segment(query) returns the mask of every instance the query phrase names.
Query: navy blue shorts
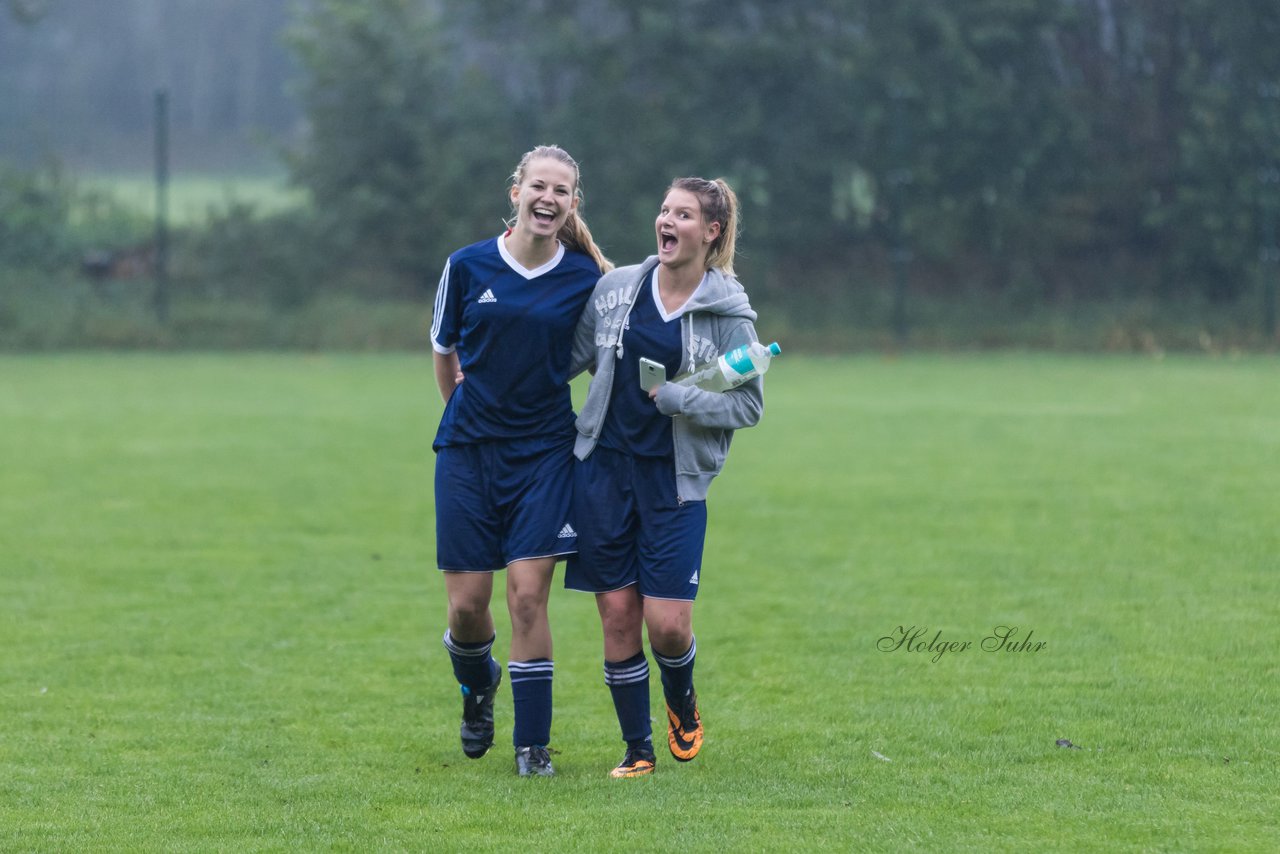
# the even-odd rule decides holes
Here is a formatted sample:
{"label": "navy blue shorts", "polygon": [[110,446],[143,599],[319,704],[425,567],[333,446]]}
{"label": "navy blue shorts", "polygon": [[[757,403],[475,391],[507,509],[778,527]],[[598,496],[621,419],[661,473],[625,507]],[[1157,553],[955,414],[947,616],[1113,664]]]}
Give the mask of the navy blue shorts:
{"label": "navy blue shorts", "polygon": [[437,564],[442,571],[493,572],[518,560],[568,555],[577,549],[576,535],[569,521],[573,470],[572,437],[541,437],[442,447],[436,453],[435,488]]}
{"label": "navy blue shorts", "polygon": [[574,468],[573,519],[578,532],[578,553],[569,558],[565,574],[565,587],[597,594],[636,585],[645,598],[693,601],[697,595],[707,520],[705,501],[678,501],[673,462],[670,458],[633,457],[598,445],[586,460],[578,461]]}

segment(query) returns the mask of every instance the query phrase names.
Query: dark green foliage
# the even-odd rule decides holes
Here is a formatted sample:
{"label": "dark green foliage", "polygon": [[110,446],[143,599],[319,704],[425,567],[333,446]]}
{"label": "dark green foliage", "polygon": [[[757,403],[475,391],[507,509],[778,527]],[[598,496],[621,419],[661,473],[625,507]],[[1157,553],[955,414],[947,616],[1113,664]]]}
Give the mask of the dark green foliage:
{"label": "dark green foliage", "polygon": [[358,4],[322,0],[292,37],[308,77],[300,95],[312,126],[311,145],[292,159],[296,178],[310,190],[322,217],[363,257],[433,285],[446,252],[498,230],[503,212],[503,177],[519,156],[513,119],[506,114],[496,83],[470,67],[452,62],[459,48],[448,41],[437,18],[424,4],[387,0]]}
{"label": "dark green foliage", "polygon": [[222,212],[213,213],[205,226],[182,235],[175,253],[175,267],[180,276],[179,285],[194,295],[254,302],[262,301],[284,309],[297,308],[307,303],[323,288],[330,274],[344,254],[341,242],[328,239],[318,218],[306,209],[295,209],[269,215],[260,215],[252,205],[237,203]]}
{"label": "dark green foliage", "polygon": [[72,193],[60,171],[53,169],[40,172],[23,172],[0,166],[0,263],[10,266],[53,268],[65,261],[68,252],[67,235],[72,198]]}
{"label": "dark green foliage", "polygon": [[146,235],[147,223],[105,193],[79,188],[70,174],[55,163],[33,170],[19,170],[0,162],[0,266],[53,271],[80,263],[87,254],[134,244]]}
{"label": "dark green foliage", "polygon": [[359,245],[429,284],[448,250],[493,232],[505,204],[501,182],[523,150],[544,141],[563,144],[583,164],[588,220],[611,256],[629,262],[651,251],[650,219],[669,179],[680,174],[726,175],[743,198],[744,271],[764,289],[848,287],[847,264],[861,255],[886,251],[901,235],[938,287],[963,276],[986,290],[1039,289],[1034,298],[1187,292],[1234,300],[1248,290],[1258,252],[1261,167],[1280,156],[1280,99],[1259,97],[1260,86],[1280,84],[1278,8],[1261,0],[1230,8],[1206,0],[1177,4],[1138,0],[1083,4],[1050,0],[974,0],[964,3],[799,0],[785,4],[582,0],[538,3],[384,0],[358,5],[319,0],[293,40],[305,71],[301,91],[314,134],[295,171],[326,210],[350,226]]}
{"label": "dark green foliage", "polygon": [[[1280,6],[1266,0],[1161,2],[1157,0],[897,0],[791,0],[785,3],[642,0],[308,0],[296,7],[287,42],[302,72],[293,89],[310,133],[287,157],[291,175],[313,203],[305,210],[270,216],[236,205],[173,239],[171,286],[179,298],[244,300],[294,312],[325,292],[367,300],[429,297],[448,252],[499,232],[509,212],[506,179],[523,152],[542,142],[565,146],[582,164],[585,218],[608,256],[632,264],[653,251],[652,221],[668,181],[679,175],[725,176],[741,196],[743,234],[736,266],[760,306],[807,339],[866,345],[848,329],[889,330],[898,273],[904,271],[907,319],[921,347],[949,337],[933,322],[940,317],[972,334],[957,304],[990,312],[974,322],[1012,328],[1032,317],[1087,317],[1082,304],[1195,306],[1241,322],[1226,338],[1255,344],[1260,284],[1279,279],[1280,161]],[[90,253],[148,252],[152,225],[105,198],[80,191],[61,169],[49,167],[25,174],[0,169],[0,268],[69,272]],[[0,35],[6,45],[36,50],[60,12]],[[275,5],[245,25],[261,38],[281,12]],[[1220,340],[1208,313],[1184,322],[1176,324]],[[17,92],[19,77],[0,76],[0,95]],[[1026,339],[982,333],[979,342]]]}

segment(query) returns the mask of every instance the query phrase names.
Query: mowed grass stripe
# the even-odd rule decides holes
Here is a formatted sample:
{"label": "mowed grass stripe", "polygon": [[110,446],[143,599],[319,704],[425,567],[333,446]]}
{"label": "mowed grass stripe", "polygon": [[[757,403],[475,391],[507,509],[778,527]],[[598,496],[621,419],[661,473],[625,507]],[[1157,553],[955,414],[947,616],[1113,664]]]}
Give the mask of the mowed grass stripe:
{"label": "mowed grass stripe", "polygon": [[[1277,811],[1277,488],[1280,484],[1280,411],[1275,361],[1018,356],[811,358],[787,354],[768,375],[764,422],[737,435],[727,469],[710,493],[711,528],[695,620],[708,748],[688,766],[661,755],[652,780],[607,780],[622,751],[602,674],[598,622],[591,598],[556,589],[551,603],[556,645],[555,780],[518,781],[511,770],[509,692],[498,703],[499,745],[480,762],[464,760],[457,746],[457,697],[442,648],[443,588],[434,566],[430,441],[440,409],[427,358],[411,356],[183,356],[85,354],[0,358],[0,731],[0,849],[506,849],[518,843],[567,849],[801,850],[821,845],[850,849],[1269,850]],[[999,626],[1015,626],[1042,650],[984,652],[979,644]],[[901,626],[936,651],[884,650]],[[653,679],[656,736],[662,738],[661,694]],[[498,596],[499,648],[510,636]]]}

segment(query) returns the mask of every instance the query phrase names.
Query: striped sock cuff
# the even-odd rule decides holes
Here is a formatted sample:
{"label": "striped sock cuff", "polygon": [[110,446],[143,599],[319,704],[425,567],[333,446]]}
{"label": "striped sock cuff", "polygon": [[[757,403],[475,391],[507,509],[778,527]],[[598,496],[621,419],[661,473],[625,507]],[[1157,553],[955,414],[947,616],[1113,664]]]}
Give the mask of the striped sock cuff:
{"label": "striped sock cuff", "polygon": [[446,630],[443,639],[443,644],[450,654],[456,656],[464,658],[488,658],[496,638],[496,634],[486,642],[482,642],[478,644],[464,644],[453,639],[450,631]]}
{"label": "striped sock cuff", "polygon": [[654,656],[656,660],[660,665],[671,668],[678,668],[686,665],[693,661],[696,655],[696,636],[692,638],[689,650],[681,656],[673,658],[668,658],[654,651]]}
{"label": "striped sock cuff", "polygon": [[641,653],[623,662],[612,662],[606,661],[604,666],[605,682],[607,686],[615,686],[647,682],[649,678],[649,668],[647,659]]}
{"label": "striped sock cuff", "polygon": [[554,662],[550,659],[536,659],[522,662],[509,661],[507,666],[510,676],[510,680],[513,685],[523,682],[538,681],[549,681],[553,680]]}

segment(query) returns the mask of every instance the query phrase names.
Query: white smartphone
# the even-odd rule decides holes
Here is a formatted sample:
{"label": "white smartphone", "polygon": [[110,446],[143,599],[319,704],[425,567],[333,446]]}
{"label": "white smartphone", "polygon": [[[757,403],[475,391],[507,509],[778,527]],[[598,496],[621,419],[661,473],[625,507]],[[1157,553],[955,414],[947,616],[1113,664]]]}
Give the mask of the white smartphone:
{"label": "white smartphone", "polygon": [[666,382],[666,368],[662,364],[644,357],[639,357],[639,371],[641,388],[647,392]]}

